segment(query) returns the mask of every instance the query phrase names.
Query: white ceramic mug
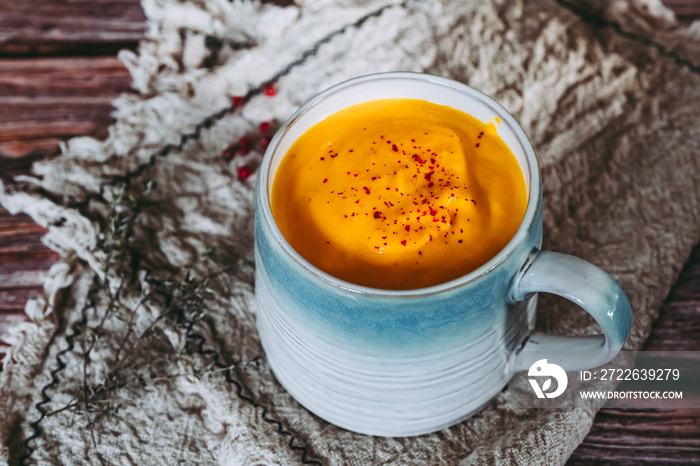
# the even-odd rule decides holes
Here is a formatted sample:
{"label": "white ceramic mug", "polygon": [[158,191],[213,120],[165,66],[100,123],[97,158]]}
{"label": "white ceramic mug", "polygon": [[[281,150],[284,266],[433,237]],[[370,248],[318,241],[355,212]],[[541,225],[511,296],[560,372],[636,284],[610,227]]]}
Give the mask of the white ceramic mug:
{"label": "white ceramic mug", "polygon": [[[539,167],[531,144],[517,122],[495,100],[458,82],[417,73],[387,73],[360,77],[337,85],[312,98],[287,121],[270,143],[261,165],[256,192],[256,290],[258,328],[270,366],[281,384],[306,408],[329,422],[353,431],[380,436],[407,436],[432,432],[448,427],[475,413],[509,382],[509,368],[528,369],[533,362],[555,355],[562,350],[584,350],[581,357],[558,362],[567,370],[594,368],[611,360],[621,350],[632,326],[632,313],[626,297],[615,281],[600,269],[576,257],[539,250],[542,238],[542,192]],[[484,265],[457,279],[427,288],[399,291],[370,288],[342,281],[314,267],[291,247],[276,225],[270,207],[270,193],[276,169],[293,142],[315,123],[346,107],[366,101],[389,98],[421,99],[459,109],[485,122],[499,117],[498,134],[510,148],[521,166],[528,191],[528,206],[520,227],[506,247]],[[585,337],[557,337],[533,332],[537,292],[553,292],[573,301],[594,317],[603,333]]]}

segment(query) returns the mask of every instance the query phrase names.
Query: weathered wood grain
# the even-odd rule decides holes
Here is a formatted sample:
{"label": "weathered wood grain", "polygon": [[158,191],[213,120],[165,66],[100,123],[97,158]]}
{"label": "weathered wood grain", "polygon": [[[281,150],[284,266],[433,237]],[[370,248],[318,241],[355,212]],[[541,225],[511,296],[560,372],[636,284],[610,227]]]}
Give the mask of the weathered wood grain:
{"label": "weathered wood grain", "polygon": [[15,157],[26,157],[39,158],[57,151],[58,142],[80,135],[100,136],[111,122],[112,100],[130,89],[131,77],[121,62],[115,57],[8,59],[0,59],[0,159],[0,171],[8,162],[2,158]]}
{"label": "weathered wood grain", "polygon": [[698,410],[689,409],[685,410],[623,410],[605,409],[600,411],[591,430],[585,440],[578,448],[566,464],[570,466],[601,464],[630,465],[649,464],[653,465],[666,464],[698,464],[700,457],[700,426]]}
{"label": "weathered wood grain", "polygon": [[43,56],[71,56],[113,55],[122,48],[135,48],[145,32],[145,19],[139,0],[121,0],[116,2],[112,0],[69,1],[38,0],[29,2],[21,1],[0,1],[0,57]]}
{"label": "weathered wood grain", "polygon": [[28,299],[37,297],[43,293],[43,284],[48,270],[59,258],[58,254],[44,246],[41,242],[41,238],[47,231],[35,223],[26,215],[20,215],[12,216],[4,209],[0,207],[0,346],[2,342],[2,336],[8,327],[26,319],[24,312],[25,304]]}
{"label": "weathered wood grain", "polygon": [[696,0],[662,0],[662,3],[669,8],[673,10],[679,22],[687,24],[699,18],[700,18],[700,1]]}
{"label": "weathered wood grain", "polygon": [[4,208],[0,207],[0,357],[5,345],[3,337],[9,327],[27,320],[24,311],[27,300],[39,296],[43,293],[43,284],[48,270],[59,258],[58,254],[44,246],[40,241],[46,230],[38,225],[27,215],[11,215]]}

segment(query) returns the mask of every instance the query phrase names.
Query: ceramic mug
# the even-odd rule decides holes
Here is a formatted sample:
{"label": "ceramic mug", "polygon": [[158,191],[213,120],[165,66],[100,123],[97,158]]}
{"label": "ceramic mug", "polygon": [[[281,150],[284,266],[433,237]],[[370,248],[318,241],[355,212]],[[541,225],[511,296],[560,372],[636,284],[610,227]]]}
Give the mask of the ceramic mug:
{"label": "ceramic mug", "polygon": [[[493,99],[461,83],[429,75],[397,72],[364,76],[341,83],[317,95],[299,109],[276,134],[267,149],[259,171],[256,189],[255,234],[257,325],[267,359],[277,379],[298,402],[323,419],[351,431],[380,436],[412,436],[436,431],[451,426],[475,413],[507,384],[513,368],[527,370],[534,361],[565,351],[583,350],[580,357],[557,362],[567,371],[594,368],[611,360],[621,349],[631,330],[632,315],[628,300],[616,282],[599,268],[572,256],[539,250],[542,238],[542,190],[539,167],[531,143],[515,120]],[[459,109],[485,122],[500,119],[498,133],[512,151],[521,166],[528,192],[528,205],[521,225],[507,246],[483,266],[455,280],[426,288],[407,290],[385,290],[356,285],[331,276],[310,264],[289,245],[276,225],[270,208],[270,194],[276,170],[292,143],[315,123],[343,108],[366,101],[390,98],[421,99]],[[593,316],[603,331],[600,335],[581,337],[557,337],[533,332],[537,292],[555,293],[571,300]]]}

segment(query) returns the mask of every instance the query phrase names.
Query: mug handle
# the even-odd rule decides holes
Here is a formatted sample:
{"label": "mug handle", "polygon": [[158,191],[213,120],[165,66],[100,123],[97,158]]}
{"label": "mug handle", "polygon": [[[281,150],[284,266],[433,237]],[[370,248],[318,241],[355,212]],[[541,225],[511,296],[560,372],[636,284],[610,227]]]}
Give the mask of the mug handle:
{"label": "mug handle", "polygon": [[556,336],[533,331],[516,355],[513,367],[515,371],[527,370],[537,361],[545,358],[560,365],[565,371],[576,371],[594,368],[606,364],[616,356],[622,348],[630,333],[632,325],[632,311],[627,297],[615,280],[599,268],[581,259],[566,254],[536,250],[515,277],[510,296],[513,301],[520,301],[528,298],[537,292],[552,293],[563,297],[580,306],[592,316],[604,333],[590,336],[568,337]]}

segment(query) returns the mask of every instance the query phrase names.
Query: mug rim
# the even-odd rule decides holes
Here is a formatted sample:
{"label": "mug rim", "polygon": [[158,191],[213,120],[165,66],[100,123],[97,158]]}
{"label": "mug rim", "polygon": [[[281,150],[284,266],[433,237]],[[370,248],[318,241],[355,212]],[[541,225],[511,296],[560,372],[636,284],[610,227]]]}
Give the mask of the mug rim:
{"label": "mug rim", "polygon": [[[260,165],[255,190],[255,197],[264,221],[270,230],[274,238],[288,256],[304,270],[326,283],[338,289],[356,294],[376,296],[397,297],[420,297],[443,292],[469,284],[490,273],[506,260],[525,238],[535,219],[541,200],[541,178],[539,164],[530,140],[515,119],[504,107],[491,97],[467,85],[450,79],[422,73],[401,71],[376,73],[360,76],[340,82],[313,96],[288,118],[275,134],[267,148]],[[469,273],[448,281],[427,287],[399,290],[376,288],[357,284],[340,279],[316,267],[303,257],[293,248],[282,234],[274,219],[270,203],[270,194],[267,187],[273,155],[282,139],[297,120],[317,104],[329,96],[358,84],[378,80],[407,80],[422,81],[447,87],[476,99],[487,105],[501,120],[501,124],[507,124],[524,150],[530,174],[530,186],[526,211],[518,229],[506,246],[484,264]]]}

